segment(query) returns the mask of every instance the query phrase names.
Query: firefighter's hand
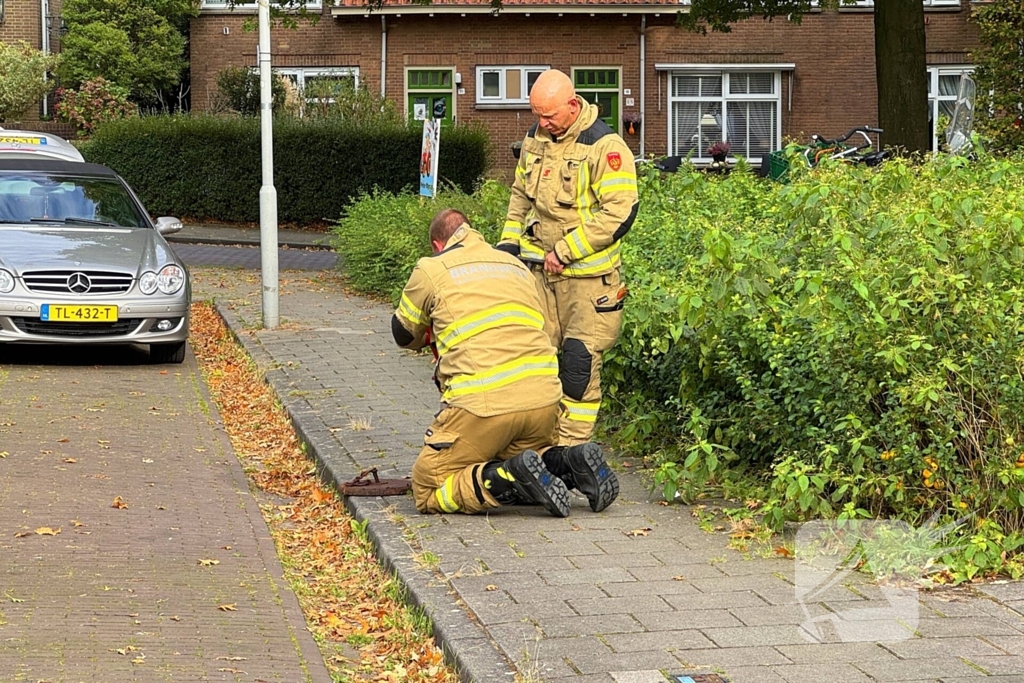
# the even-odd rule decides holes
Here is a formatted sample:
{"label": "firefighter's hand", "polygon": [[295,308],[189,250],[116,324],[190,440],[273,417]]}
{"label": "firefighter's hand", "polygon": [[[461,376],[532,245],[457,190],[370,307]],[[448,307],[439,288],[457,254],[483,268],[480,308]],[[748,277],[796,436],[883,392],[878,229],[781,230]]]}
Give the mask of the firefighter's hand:
{"label": "firefighter's hand", "polygon": [[561,274],[565,266],[558,258],[553,250],[546,255],[544,263],[544,270],[549,273],[556,274]]}

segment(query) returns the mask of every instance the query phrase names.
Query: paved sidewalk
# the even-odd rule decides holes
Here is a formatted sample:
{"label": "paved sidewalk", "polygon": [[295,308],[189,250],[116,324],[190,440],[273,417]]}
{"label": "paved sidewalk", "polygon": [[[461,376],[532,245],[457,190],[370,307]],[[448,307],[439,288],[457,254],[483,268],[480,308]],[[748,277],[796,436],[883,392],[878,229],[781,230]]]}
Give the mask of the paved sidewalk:
{"label": "paved sidewalk", "polygon": [[[871,681],[1024,682],[1024,584],[1007,582],[989,589],[999,599],[962,590],[921,596],[911,620],[877,622],[877,642],[854,642],[826,633],[824,644],[812,642],[799,625],[810,617],[836,617],[852,609],[887,609],[890,603],[864,577],[852,576],[800,603],[796,588],[791,560],[750,558],[728,548],[727,534],[702,532],[690,508],[650,501],[639,474],[624,469],[620,500],[602,514],[591,514],[584,499],[575,496],[569,519],[550,518],[539,508],[509,508],[484,516],[420,516],[409,497],[348,499],[356,515],[368,518],[383,561],[390,564],[433,618],[438,636],[463,668],[466,680],[511,681],[516,669],[528,681],[658,683],[683,672],[718,672],[736,683],[866,683]],[[396,349],[390,336],[391,307],[346,294],[334,275],[288,274],[280,295],[281,328],[259,331],[259,279],[241,272],[197,272],[196,297],[215,296],[220,310],[268,376],[327,479],[348,479],[365,466],[378,466],[384,476],[407,476],[437,402],[427,358]]]}
{"label": "paved sidewalk", "polygon": [[331,680],[294,595],[284,581],[269,532],[190,353],[181,366],[149,366],[147,350],[136,348],[62,350],[58,356],[48,347],[4,348],[0,381],[0,682],[125,683],[132,681],[258,681],[326,683]]}

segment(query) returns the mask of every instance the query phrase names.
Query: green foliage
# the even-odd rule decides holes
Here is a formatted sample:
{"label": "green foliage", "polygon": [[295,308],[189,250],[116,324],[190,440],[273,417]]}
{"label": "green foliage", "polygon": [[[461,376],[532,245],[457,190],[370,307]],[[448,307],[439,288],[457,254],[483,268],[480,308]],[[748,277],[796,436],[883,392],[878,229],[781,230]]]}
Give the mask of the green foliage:
{"label": "green foliage", "polygon": [[1024,148],[1024,80],[1021,76],[1024,70],[1024,5],[1018,0],[994,0],[974,8],[973,19],[979,28],[981,46],[972,54],[972,60],[978,65],[974,75],[978,87],[977,124],[980,130],[993,141],[994,148],[1008,150]]}
{"label": "green foliage", "polygon": [[[111,166],[131,184],[152,214],[252,223],[258,220],[258,196],[261,180],[259,119],[250,118],[196,116],[154,116],[113,122],[99,127],[91,141],[81,149],[88,160]],[[352,198],[377,187],[395,194],[418,184],[421,131],[415,126],[360,126],[336,119],[296,120],[285,117],[274,121],[274,158],[279,220],[284,223],[307,223],[339,218]],[[442,132],[439,175],[442,181],[470,192],[486,170],[489,151],[487,135],[478,129],[458,126]]]}
{"label": "green foliage", "polygon": [[155,98],[159,90],[173,86],[187,65],[184,54],[186,39],[178,29],[189,16],[196,16],[199,2],[187,0],[65,0],[62,7],[62,16],[69,30],[61,41],[62,60],[57,72],[64,86],[74,88],[98,76],[102,76],[115,85],[128,90],[135,103],[149,102]]}
{"label": "green foliage", "polygon": [[432,253],[427,233],[430,221],[437,212],[445,208],[459,209],[468,217],[471,224],[493,243],[497,241],[503,225],[510,194],[508,188],[494,181],[487,181],[472,195],[454,188],[443,189],[433,201],[407,192],[399,194],[376,192],[363,195],[349,207],[346,214],[333,228],[335,248],[341,256],[345,273],[354,290],[362,293],[386,297],[396,302],[417,260]]}
{"label": "green foliage", "polygon": [[301,112],[303,116],[311,118],[333,118],[343,120],[360,126],[399,125],[404,119],[404,115],[398,108],[395,101],[381,96],[378,92],[372,91],[364,84],[356,85],[353,78],[340,78],[336,79],[319,79],[307,85],[301,96]]}
{"label": "green foliage", "polygon": [[1012,551],[1008,559],[984,550],[984,564],[961,559],[953,575],[962,580],[972,571],[1020,573],[1024,565],[1011,554],[1021,545],[1024,522],[1024,353],[1024,162],[995,159],[981,154],[976,164],[945,156],[917,167],[897,160],[875,169],[827,164],[814,171],[794,166],[787,186],[770,185],[742,172],[721,178],[688,170],[662,178],[652,171],[642,182],[641,214],[623,247],[631,293],[621,343],[606,356],[605,377],[610,430],[618,446],[656,461],[656,480],[665,494],[693,500],[713,486],[765,502],[761,511],[772,526],[819,517],[897,517],[916,525],[935,512],[946,518],[977,513],[971,532]]}
{"label": "green foliage", "polygon": [[[246,67],[240,66],[226,68],[219,72],[217,78],[217,96],[220,100],[215,109],[225,108],[249,117],[259,116],[260,110],[261,86],[259,71]],[[282,111],[286,101],[287,91],[282,78],[274,76],[271,81],[272,108],[275,113]]]}
{"label": "green foliage", "polygon": [[45,74],[54,68],[59,60],[58,55],[49,55],[33,48],[26,41],[19,41],[14,44],[0,43],[0,123],[19,119],[24,113],[39,102],[53,85],[45,79]]}
{"label": "green foliage", "polygon": [[76,124],[81,131],[87,135],[92,133],[98,125],[120,119],[138,116],[138,107],[128,102],[128,94],[125,89],[114,86],[100,76],[83,83],[79,91],[58,89],[55,111],[59,118]]}

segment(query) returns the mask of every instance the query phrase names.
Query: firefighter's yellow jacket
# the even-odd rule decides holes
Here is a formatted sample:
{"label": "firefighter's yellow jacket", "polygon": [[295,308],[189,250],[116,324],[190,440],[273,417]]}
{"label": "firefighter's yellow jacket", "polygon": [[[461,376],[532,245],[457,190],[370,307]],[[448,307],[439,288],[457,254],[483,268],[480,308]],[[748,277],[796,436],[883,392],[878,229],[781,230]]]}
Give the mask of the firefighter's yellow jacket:
{"label": "firefighter's yellow jacket", "polygon": [[566,265],[563,275],[570,277],[589,277],[609,273],[620,266],[619,242],[632,226],[638,207],[636,172],[632,153],[620,136],[598,117],[598,108],[577,97],[582,108],[578,120],[558,141],[535,124],[524,139],[515,175],[507,218],[498,247],[529,262],[542,262],[548,252],[554,251],[559,260]]}
{"label": "firefighter's yellow jacket", "polygon": [[428,329],[440,355],[437,374],[444,402],[483,417],[539,408],[559,402],[562,392],[555,349],[544,329],[544,318],[533,275],[514,257],[490,246],[479,233],[464,223],[448,241],[443,251],[419,261],[405,287],[391,326],[398,345],[415,350],[424,347]]}

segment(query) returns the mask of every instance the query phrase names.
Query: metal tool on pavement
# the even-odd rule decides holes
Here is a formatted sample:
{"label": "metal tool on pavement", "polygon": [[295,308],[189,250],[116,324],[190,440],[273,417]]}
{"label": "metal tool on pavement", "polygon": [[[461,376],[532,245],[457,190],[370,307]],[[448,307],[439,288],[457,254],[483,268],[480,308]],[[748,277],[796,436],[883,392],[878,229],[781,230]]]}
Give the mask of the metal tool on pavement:
{"label": "metal tool on pavement", "polygon": [[397,495],[403,495],[411,489],[411,479],[407,478],[397,479],[381,479],[378,474],[377,467],[373,467],[359,473],[353,480],[341,483],[338,488],[342,495],[351,496],[365,496],[369,497]]}

